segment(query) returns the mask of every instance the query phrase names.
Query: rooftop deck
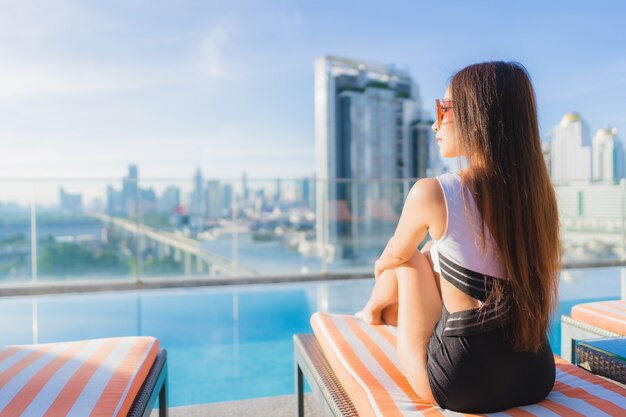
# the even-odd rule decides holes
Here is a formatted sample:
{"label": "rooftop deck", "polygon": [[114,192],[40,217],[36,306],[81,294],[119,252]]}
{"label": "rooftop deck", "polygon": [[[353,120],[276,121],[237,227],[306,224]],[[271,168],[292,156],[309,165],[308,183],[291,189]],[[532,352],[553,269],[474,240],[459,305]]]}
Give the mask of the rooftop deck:
{"label": "rooftop deck", "polygon": [[[295,395],[289,395],[247,400],[180,407],[169,408],[170,417],[228,417],[232,416],[243,417],[255,417],[264,416],[283,417],[294,416],[296,411],[296,399]],[[322,417],[322,413],[316,400],[312,394],[305,394],[305,415],[308,417]],[[158,412],[153,410],[152,417],[158,417]]]}

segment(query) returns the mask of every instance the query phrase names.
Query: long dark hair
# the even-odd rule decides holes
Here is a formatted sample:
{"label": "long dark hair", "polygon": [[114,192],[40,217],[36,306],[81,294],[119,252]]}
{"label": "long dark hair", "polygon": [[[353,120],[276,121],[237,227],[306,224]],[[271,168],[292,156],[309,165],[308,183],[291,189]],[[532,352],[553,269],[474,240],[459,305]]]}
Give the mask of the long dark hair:
{"label": "long dark hair", "polygon": [[482,216],[483,223],[480,231],[484,250],[486,226],[494,239],[502,265],[508,279],[504,281],[497,280],[485,304],[502,302],[507,297],[511,303],[511,324],[508,329],[515,351],[538,351],[545,339],[550,319],[556,304],[561,256],[558,215],[555,194],[542,154],[534,93],[528,72],[521,64],[514,62],[487,62],[469,66],[459,71],[452,77],[450,85],[453,100],[455,127],[459,144],[469,163],[468,174],[463,177],[464,184],[471,192]]}

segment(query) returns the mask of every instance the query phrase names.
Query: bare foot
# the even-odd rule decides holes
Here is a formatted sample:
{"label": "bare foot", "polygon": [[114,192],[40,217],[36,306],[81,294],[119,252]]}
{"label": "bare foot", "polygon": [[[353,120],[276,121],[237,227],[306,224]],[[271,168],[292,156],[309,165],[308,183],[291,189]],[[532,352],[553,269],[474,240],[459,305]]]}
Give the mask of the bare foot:
{"label": "bare foot", "polygon": [[368,306],[370,305],[366,305],[363,309],[355,313],[355,317],[356,317],[362,320],[366,323],[374,325],[384,324],[383,323],[381,315],[381,312],[375,311]]}

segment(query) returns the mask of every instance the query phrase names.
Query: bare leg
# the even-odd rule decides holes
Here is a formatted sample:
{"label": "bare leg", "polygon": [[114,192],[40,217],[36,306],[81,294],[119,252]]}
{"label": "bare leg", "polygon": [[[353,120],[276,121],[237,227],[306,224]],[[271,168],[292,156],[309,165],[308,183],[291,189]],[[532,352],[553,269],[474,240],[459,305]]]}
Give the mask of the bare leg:
{"label": "bare leg", "polygon": [[365,321],[372,324],[382,324],[382,315],[385,308],[393,304],[397,304],[398,298],[398,291],[397,280],[395,270],[387,270],[380,274],[380,275],[376,281],[369,300],[364,308],[360,312],[356,313]]}
{"label": "bare leg", "polygon": [[[381,274],[376,282],[369,300],[365,307],[357,313],[364,321],[373,324],[387,324],[397,326],[398,320],[398,292],[396,271],[394,269],[385,271]],[[421,252],[426,257],[432,271],[433,265],[430,253],[430,249],[433,241],[429,241],[422,247]],[[435,280],[440,300],[441,298],[441,292],[438,275],[433,272],[433,277]]]}
{"label": "bare leg", "polygon": [[435,326],[441,315],[442,303],[432,267],[425,255],[417,250],[411,260],[395,269],[397,278],[398,290],[398,330],[397,345],[398,357],[401,369],[411,386],[418,396],[427,401],[435,403],[429,383],[426,369],[427,359],[427,346]]}
{"label": "bare leg", "polygon": [[394,303],[383,309],[382,314],[382,319],[383,323],[394,326],[397,326],[398,322],[398,303]]}

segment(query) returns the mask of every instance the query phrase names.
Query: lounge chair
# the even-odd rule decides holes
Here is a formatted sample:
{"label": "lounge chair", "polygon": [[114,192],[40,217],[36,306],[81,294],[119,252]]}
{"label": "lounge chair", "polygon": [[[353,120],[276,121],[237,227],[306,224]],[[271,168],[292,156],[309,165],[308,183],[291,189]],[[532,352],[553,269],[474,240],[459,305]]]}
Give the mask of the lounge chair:
{"label": "lounge chair", "polygon": [[574,362],[575,343],[579,340],[606,337],[626,336],[626,301],[620,300],[614,300],[579,304],[574,306],[571,311],[571,316],[565,315],[561,316],[561,356],[569,361]]}
{"label": "lounge chair", "polygon": [[[308,381],[315,396],[319,399],[326,415],[345,416],[469,416],[440,408],[423,401],[414,393],[399,369],[395,352],[396,328],[391,326],[371,326],[351,316],[316,313],[311,318],[314,335],[294,335],[297,403],[298,417],[304,416],[303,389],[304,377]],[[556,356],[557,381],[553,390],[546,399],[536,404],[512,409],[502,413],[487,414],[493,416],[581,416],[606,415],[621,416],[626,415],[626,388],[590,373]]]}
{"label": "lounge chair", "polygon": [[152,337],[122,337],[58,343],[8,346],[0,349],[0,416],[57,417],[63,416],[134,417],[149,417],[158,397],[159,403],[159,417],[167,417],[167,371],[166,350],[159,350],[159,341]]}

